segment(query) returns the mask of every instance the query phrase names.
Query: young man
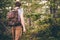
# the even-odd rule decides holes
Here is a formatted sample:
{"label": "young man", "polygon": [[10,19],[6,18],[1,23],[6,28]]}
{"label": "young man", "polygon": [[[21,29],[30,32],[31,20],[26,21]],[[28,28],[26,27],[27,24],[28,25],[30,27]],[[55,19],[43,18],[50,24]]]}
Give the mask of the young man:
{"label": "young man", "polygon": [[23,13],[23,8],[19,7],[21,6],[21,3],[17,1],[15,4],[15,8],[13,8],[18,10],[18,20],[20,20],[20,23],[15,26],[12,26],[12,34],[13,40],[20,40],[18,39],[22,36],[22,32],[26,32],[24,20]]}

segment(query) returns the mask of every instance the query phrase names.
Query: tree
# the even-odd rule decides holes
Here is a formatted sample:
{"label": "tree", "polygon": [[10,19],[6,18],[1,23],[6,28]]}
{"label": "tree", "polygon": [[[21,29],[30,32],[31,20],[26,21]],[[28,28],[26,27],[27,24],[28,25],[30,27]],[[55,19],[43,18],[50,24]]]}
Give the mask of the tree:
{"label": "tree", "polygon": [[55,18],[56,16],[58,6],[57,1],[57,0],[50,0],[50,13],[53,13],[54,15]]}

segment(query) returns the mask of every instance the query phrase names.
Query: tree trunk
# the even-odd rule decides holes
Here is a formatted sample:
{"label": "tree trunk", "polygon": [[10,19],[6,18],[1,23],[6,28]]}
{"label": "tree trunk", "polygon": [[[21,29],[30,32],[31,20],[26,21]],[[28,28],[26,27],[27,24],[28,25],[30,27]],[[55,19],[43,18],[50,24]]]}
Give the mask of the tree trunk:
{"label": "tree trunk", "polygon": [[[57,6],[56,0],[51,1],[53,0],[51,0],[50,5],[51,3],[50,8],[50,13],[53,14],[54,19],[56,16],[57,9],[58,5]],[[52,5],[53,4],[55,5]]]}
{"label": "tree trunk", "polygon": [[28,18],[28,25],[31,26],[31,18]]}

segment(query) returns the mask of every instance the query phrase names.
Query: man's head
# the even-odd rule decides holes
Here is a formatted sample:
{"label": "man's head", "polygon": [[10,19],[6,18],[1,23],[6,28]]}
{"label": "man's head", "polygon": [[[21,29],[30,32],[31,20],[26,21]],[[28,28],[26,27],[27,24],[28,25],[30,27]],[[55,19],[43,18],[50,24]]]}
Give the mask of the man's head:
{"label": "man's head", "polygon": [[21,5],[21,3],[17,1],[15,4],[15,7],[20,7]]}

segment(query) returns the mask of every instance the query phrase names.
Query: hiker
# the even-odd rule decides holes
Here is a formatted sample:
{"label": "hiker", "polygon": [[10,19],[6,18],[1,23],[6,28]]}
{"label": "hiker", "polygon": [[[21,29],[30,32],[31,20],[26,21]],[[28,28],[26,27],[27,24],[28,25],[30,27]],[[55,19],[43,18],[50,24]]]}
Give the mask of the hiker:
{"label": "hiker", "polygon": [[[17,10],[18,12],[17,13],[18,13],[18,20],[17,21],[19,20],[19,22],[18,23],[16,23],[13,25],[13,22],[12,23],[10,22],[11,26],[12,26],[12,38],[13,38],[13,40],[19,40],[19,38],[21,38],[23,32],[26,32],[25,23],[24,23],[24,17],[23,17],[23,8],[21,8],[21,3],[18,1],[15,2],[15,7],[12,9],[13,12],[11,12],[12,13],[14,12],[14,10]],[[7,14],[8,16],[7,16],[7,19],[9,19],[9,15],[10,17],[14,17],[11,15],[10,14]],[[15,9],[13,10],[13,9]],[[15,12],[16,13],[16,12]],[[17,14],[16,14],[17,15]],[[11,18],[10,18],[11,19]],[[12,18],[13,19],[13,18]],[[8,24],[9,24],[9,23]]]}

